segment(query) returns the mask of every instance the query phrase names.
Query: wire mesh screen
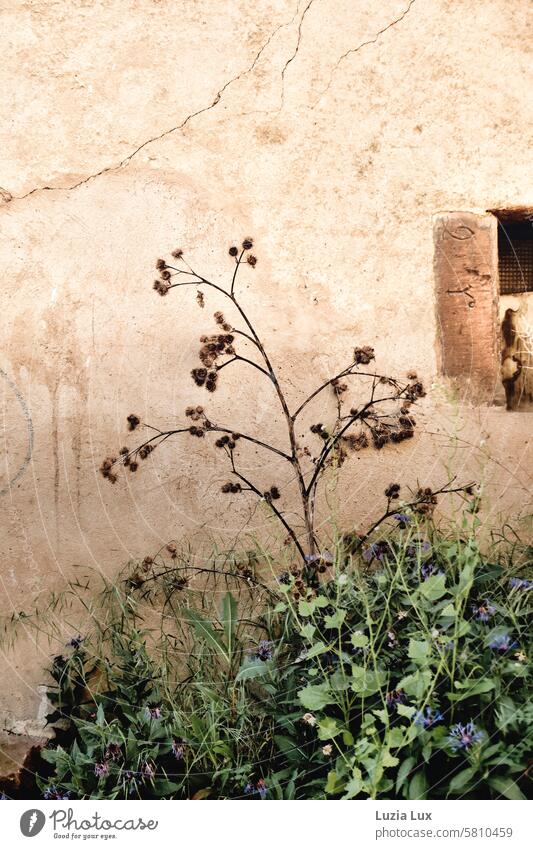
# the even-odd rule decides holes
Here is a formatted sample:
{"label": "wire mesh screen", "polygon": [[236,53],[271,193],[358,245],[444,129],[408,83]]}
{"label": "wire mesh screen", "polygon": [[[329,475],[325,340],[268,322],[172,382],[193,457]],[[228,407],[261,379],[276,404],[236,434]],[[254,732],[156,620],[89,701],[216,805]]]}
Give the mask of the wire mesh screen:
{"label": "wire mesh screen", "polygon": [[533,292],[533,219],[524,221],[512,221],[500,222],[498,229],[498,241],[500,294],[515,294],[527,292]]}

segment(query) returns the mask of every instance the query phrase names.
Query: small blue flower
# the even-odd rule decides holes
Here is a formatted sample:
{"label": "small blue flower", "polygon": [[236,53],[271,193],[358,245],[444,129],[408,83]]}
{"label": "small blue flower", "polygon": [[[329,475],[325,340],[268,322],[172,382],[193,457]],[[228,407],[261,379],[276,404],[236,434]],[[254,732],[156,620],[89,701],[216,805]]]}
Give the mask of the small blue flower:
{"label": "small blue flower", "polygon": [[185,749],[182,741],[180,740],[174,739],[172,743],[172,752],[176,760],[183,760]]}
{"label": "small blue flower", "polygon": [[267,640],[263,640],[259,642],[259,643],[257,648],[254,653],[256,658],[261,660],[265,662],[272,659],[273,655],[273,643]]}
{"label": "small blue flower", "polygon": [[256,783],[250,782],[247,783],[244,788],[244,793],[247,795],[259,795],[260,799],[265,799],[267,795],[268,789],[264,779],[259,779]]}
{"label": "small blue flower", "polygon": [[424,581],[431,577],[443,574],[442,570],[434,563],[431,561],[422,565],[421,570],[421,576]]}
{"label": "small blue flower", "polygon": [[393,709],[397,707],[398,704],[404,704],[406,701],[406,696],[404,692],[400,689],[396,689],[386,693],[386,704],[389,709]]}
{"label": "small blue flower", "polygon": [[103,778],[107,776],[109,772],[109,765],[107,761],[103,761],[101,762],[95,763],[94,768],[94,773],[97,778]]}
{"label": "small blue flower", "polygon": [[481,741],[483,737],[483,732],[477,731],[474,722],[470,721],[465,725],[459,723],[452,727],[449,734],[448,739],[450,745],[455,751],[463,750],[467,751],[475,744]]}
{"label": "small blue flower", "polygon": [[486,600],[480,604],[476,604],[472,605],[472,611],[476,619],[483,622],[487,622],[492,616],[496,610],[495,606],[491,604],[488,600]]}
{"label": "small blue flower", "polygon": [[425,708],[425,712],[420,710],[414,715],[414,724],[425,729],[429,729],[439,722],[444,720],[443,716],[439,711],[428,706]]}
{"label": "small blue flower", "polygon": [[411,523],[412,520],[411,517],[404,513],[399,513],[394,514],[393,518],[397,521],[400,528],[404,528]]}
{"label": "small blue flower", "polygon": [[505,634],[498,636],[494,637],[489,643],[489,647],[494,650],[499,652],[504,653],[513,648],[517,646],[517,643],[511,639],[510,635]]}
{"label": "small blue flower", "polygon": [[151,720],[159,720],[162,716],[162,712],[160,706],[146,706],[145,711],[146,717]]}
{"label": "small blue flower", "polygon": [[520,591],[527,591],[533,589],[533,581],[516,577],[509,578],[509,584],[512,589],[517,589]]}
{"label": "small blue flower", "polygon": [[71,793],[70,791],[65,791],[52,784],[48,786],[45,790],[43,795],[43,799],[48,800],[66,800],[70,799]]}
{"label": "small blue flower", "polygon": [[392,551],[388,543],[384,541],[379,541],[373,543],[363,551],[363,558],[366,562],[370,562],[374,558],[380,562],[382,562],[392,555]]}

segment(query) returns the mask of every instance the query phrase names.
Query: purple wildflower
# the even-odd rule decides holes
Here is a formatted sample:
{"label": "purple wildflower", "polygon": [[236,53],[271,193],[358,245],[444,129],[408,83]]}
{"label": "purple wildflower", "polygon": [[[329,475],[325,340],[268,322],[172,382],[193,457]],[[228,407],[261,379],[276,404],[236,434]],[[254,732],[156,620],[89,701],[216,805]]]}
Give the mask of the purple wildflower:
{"label": "purple wildflower", "polygon": [[477,604],[472,605],[472,611],[476,619],[482,622],[487,622],[492,616],[496,610],[495,606],[491,604],[487,599],[483,603]]}
{"label": "purple wildflower", "polygon": [[98,779],[108,776],[109,771],[109,764],[105,761],[95,763],[94,768],[94,773]]}
{"label": "purple wildflower", "polygon": [[43,799],[50,800],[68,800],[71,795],[71,791],[67,791],[63,790],[52,784],[48,786],[45,790],[43,795]]}
{"label": "purple wildflower", "polygon": [[474,722],[470,721],[465,725],[459,723],[452,727],[449,734],[448,740],[452,748],[457,751],[462,750],[469,750],[472,746],[480,741],[483,737],[483,732],[477,731]]}
{"label": "purple wildflower", "polygon": [[279,584],[286,585],[290,585],[291,581],[291,577],[288,571],[283,571],[278,575],[276,580]]}
{"label": "purple wildflower", "polygon": [[499,652],[504,653],[513,648],[517,646],[517,643],[511,639],[510,635],[506,634],[502,634],[493,638],[489,643],[489,647],[494,650]]}
{"label": "purple wildflower", "polygon": [[527,591],[533,589],[533,581],[516,577],[509,578],[509,584],[512,589],[517,589],[521,591]]}
{"label": "purple wildflower", "polygon": [[443,574],[442,570],[434,563],[430,561],[422,565],[421,570],[421,576],[424,581],[431,577]]}
{"label": "purple wildflower", "polygon": [[407,527],[411,522],[411,517],[404,513],[396,513],[393,517],[398,523],[399,527],[402,529]]}
{"label": "purple wildflower", "polygon": [[373,543],[363,551],[363,558],[366,562],[370,562],[373,558],[381,562],[392,556],[392,551],[389,544],[385,541],[379,541]]}
{"label": "purple wildflower", "polygon": [[406,701],[406,696],[404,692],[400,689],[395,689],[386,693],[386,704],[389,709],[393,709],[397,707],[398,704],[404,704]]}
{"label": "purple wildflower", "polygon": [[114,743],[110,743],[107,747],[105,753],[105,760],[116,760],[120,758],[122,754],[122,752],[120,744]]}
{"label": "purple wildflower", "polygon": [[265,799],[267,795],[268,789],[264,779],[259,779],[256,783],[252,782],[247,783],[244,788],[244,793],[247,795],[259,795],[260,799]]}
{"label": "purple wildflower", "polygon": [[148,719],[153,720],[159,720],[162,716],[162,712],[160,706],[146,706],[145,713]]}
{"label": "purple wildflower", "polygon": [[148,779],[153,779],[155,775],[155,768],[153,764],[148,761],[144,761],[141,766],[140,773],[143,778]]}
{"label": "purple wildflower", "polygon": [[406,549],[406,553],[408,557],[415,557],[419,552],[426,553],[430,550],[431,546],[430,542],[427,540],[416,540],[415,544],[409,545]]}
{"label": "purple wildflower", "polygon": [[183,746],[183,741],[174,739],[172,743],[172,752],[174,756],[178,761],[183,759],[185,751],[184,744]]}
{"label": "purple wildflower", "polygon": [[267,640],[263,640],[259,642],[259,643],[257,648],[254,653],[256,658],[261,660],[265,662],[272,659],[273,655],[273,643]]}
{"label": "purple wildflower", "polygon": [[439,722],[442,722],[444,718],[442,714],[437,710],[427,706],[424,711],[418,710],[414,717],[414,724],[425,729],[429,729]]}

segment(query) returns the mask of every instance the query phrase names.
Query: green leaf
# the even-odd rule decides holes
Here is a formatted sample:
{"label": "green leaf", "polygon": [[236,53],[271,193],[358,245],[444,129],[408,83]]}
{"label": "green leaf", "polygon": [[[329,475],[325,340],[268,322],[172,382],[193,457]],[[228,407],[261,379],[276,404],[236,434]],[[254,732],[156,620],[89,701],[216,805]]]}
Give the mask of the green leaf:
{"label": "green leaf", "polygon": [[308,660],[313,658],[329,650],[330,647],[325,645],[325,643],[321,641],[317,641],[305,654],[305,659]]}
{"label": "green leaf", "polygon": [[463,682],[457,681],[455,686],[462,691],[458,693],[447,693],[449,700],[457,702],[475,695],[486,693],[495,688],[496,683],[493,679],[487,678],[485,679],[479,679]]}
{"label": "green leaf", "polygon": [[398,704],[396,706],[396,710],[399,715],[411,719],[416,710],[414,707],[406,705]]}
{"label": "green leaf", "polygon": [[424,598],[430,601],[435,601],[441,598],[446,592],[446,576],[442,574],[431,576],[420,584],[420,592]]}
{"label": "green leaf", "polygon": [[317,685],[308,685],[298,692],[298,698],[304,707],[309,710],[319,710],[329,704],[333,701],[327,685],[323,684]]}
{"label": "green leaf", "polygon": [[416,762],[416,758],[410,757],[402,761],[398,770],[396,781],[396,792],[398,793],[402,787],[409,775]]}
{"label": "green leaf", "polygon": [[525,800],[526,798],[514,781],[506,777],[495,776],[488,779],[488,785],[499,794],[510,800]]}
{"label": "green leaf", "polygon": [[189,609],[186,613],[186,619],[193,627],[200,639],[204,640],[206,644],[213,648],[225,661],[230,666],[231,657],[225,644],[221,636],[214,629],[211,623],[204,619],[198,612],[193,609]]}
{"label": "green leaf", "polygon": [[330,717],[326,717],[319,721],[318,728],[318,738],[321,740],[327,740],[332,739],[343,731],[342,726],[337,719]]}
{"label": "green leaf", "polygon": [[353,775],[346,785],[345,790],[345,795],[341,798],[346,799],[351,799],[358,795],[363,791],[364,787],[361,770],[356,767],[353,770]]}
{"label": "green leaf", "polygon": [[476,768],[466,768],[453,777],[449,785],[449,794],[453,794],[457,793],[469,783],[476,774]]}
{"label": "green leaf", "polygon": [[328,606],[330,604],[330,600],[327,597],[319,595],[314,600],[315,605],[319,608],[323,608]]}
{"label": "green leaf", "polygon": [[390,751],[386,750],[382,750],[381,757],[381,763],[383,767],[393,767],[398,765],[399,759],[395,756],[391,755]]}
{"label": "green leaf", "polygon": [[234,650],[234,643],[237,618],[237,601],[229,590],[224,596],[222,600],[222,613],[221,620],[224,630],[226,638],[226,645],[230,659]]}
{"label": "green leaf", "polygon": [[425,799],[427,790],[427,780],[423,771],[418,771],[412,778],[409,785],[408,798],[412,800],[421,799]]}
{"label": "green leaf", "polygon": [[411,638],[409,641],[408,656],[417,663],[421,664],[425,664],[428,658],[430,651],[430,644],[426,641],[419,641]]}
{"label": "green leaf", "polygon": [[456,614],[455,608],[453,604],[449,603],[441,612],[440,615],[441,617],[454,618]]}
{"label": "green leaf", "polygon": [[356,648],[360,648],[365,646],[368,644],[369,640],[367,636],[361,633],[352,633],[350,638],[352,645]]}
{"label": "green leaf", "polygon": [[426,691],[429,687],[433,679],[432,672],[428,669],[419,669],[414,673],[407,676],[399,682],[398,689],[403,689],[406,694],[414,696],[418,702],[422,702],[424,698]]}
{"label": "green leaf", "polygon": [[316,601],[314,600],[307,601],[303,599],[301,599],[298,604],[298,612],[300,616],[305,617],[310,616],[314,613],[316,606]]}
{"label": "green leaf", "polygon": [[325,790],[326,794],[335,794],[339,793],[343,790],[345,786],[345,782],[340,779],[335,771],[330,771],[328,774]]}
{"label": "green leaf", "polygon": [[311,640],[313,637],[316,630],[316,627],[310,623],[308,623],[300,629],[301,635],[306,639]]}
{"label": "green leaf", "polygon": [[345,619],[346,615],[346,609],[338,608],[333,615],[326,615],[324,618],[324,624],[326,628],[332,628],[330,629],[338,628],[342,625]]}
{"label": "green leaf", "polygon": [[273,610],[274,613],[278,613],[285,612],[287,609],[288,605],[284,602],[278,602],[275,606]]}

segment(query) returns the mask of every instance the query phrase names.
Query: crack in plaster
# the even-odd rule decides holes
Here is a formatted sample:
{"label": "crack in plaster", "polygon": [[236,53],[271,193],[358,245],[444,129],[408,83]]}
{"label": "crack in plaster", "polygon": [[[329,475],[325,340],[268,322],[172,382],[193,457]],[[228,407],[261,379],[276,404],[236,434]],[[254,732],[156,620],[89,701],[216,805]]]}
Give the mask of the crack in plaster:
{"label": "crack in plaster", "polygon": [[[104,174],[113,172],[127,165],[144,148],[182,129],[194,118],[216,107],[221,100],[225,91],[237,81],[252,72],[266,49],[280,30],[291,25],[297,15],[300,3],[298,2],[297,9],[290,21],[280,24],[269,36],[259,49],[252,62],[246,69],[240,72],[224,84],[218,91],[210,104],[190,114],[178,125],[155,136],[150,138],[137,147],[134,151],[115,165],[105,167],[99,171],[89,175],[70,186],[38,186],[20,196],[14,195],[0,186],[0,200],[7,204],[12,200],[23,200],[37,192],[46,191],[61,191],[68,192],[74,190]],[[310,0],[300,20],[298,43],[295,55],[298,51],[300,39],[300,30],[302,21],[309,7],[315,0]]]}
{"label": "crack in plaster", "polygon": [[309,1],[302,14],[298,25],[297,42],[293,53],[286,62],[281,72],[282,87],[281,96],[281,101],[280,112],[283,107],[284,101],[284,93],[285,75],[289,66],[294,60],[298,54],[301,42],[302,28],[304,20],[310,8],[313,4],[315,0],[309,0]]}
{"label": "crack in plaster", "polygon": [[358,52],[365,47],[376,43],[381,37],[386,32],[402,22],[409,13],[416,0],[409,0],[408,6],[405,9],[399,16],[377,32],[374,37],[362,42],[355,47],[348,50],[343,54],[339,58],[331,70],[329,80],[325,88],[320,93],[312,108],[314,109],[324,95],[331,87],[335,73],[343,61],[349,56]]}

